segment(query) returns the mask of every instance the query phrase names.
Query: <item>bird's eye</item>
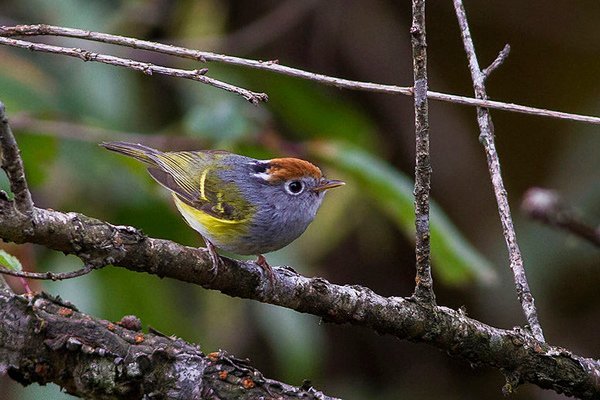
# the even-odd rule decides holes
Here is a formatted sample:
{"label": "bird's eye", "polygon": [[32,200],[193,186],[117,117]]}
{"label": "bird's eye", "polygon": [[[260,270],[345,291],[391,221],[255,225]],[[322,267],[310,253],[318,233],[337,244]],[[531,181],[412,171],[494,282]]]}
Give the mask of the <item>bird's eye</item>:
{"label": "bird's eye", "polygon": [[304,189],[304,185],[301,181],[295,180],[291,181],[290,181],[285,184],[285,188],[288,193],[292,195],[299,195]]}

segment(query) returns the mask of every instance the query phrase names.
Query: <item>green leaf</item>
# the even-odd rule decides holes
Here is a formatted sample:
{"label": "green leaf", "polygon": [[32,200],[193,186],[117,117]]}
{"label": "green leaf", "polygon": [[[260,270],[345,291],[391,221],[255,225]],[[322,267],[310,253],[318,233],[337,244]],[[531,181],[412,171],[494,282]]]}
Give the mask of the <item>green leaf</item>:
{"label": "green leaf", "polygon": [[22,266],[19,260],[15,257],[8,253],[4,250],[0,249],[0,264],[5,267],[11,270],[16,271],[22,271]]}
{"label": "green leaf", "polygon": [[[413,184],[412,180],[375,156],[357,147],[335,143],[320,142],[309,145],[314,154],[354,179],[354,183],[358,184],[366,195],[371,196],[377,205],[394,220],[410,240],[414,241],[415,226],[414,228]],[[434,270],[446,284],[462,284],[472,277],[482,283],[490,283],[495,280],[496,274],[490,262],[481,255],[466,239],[438,205],[432,200],[430,210],[431,250]]]}

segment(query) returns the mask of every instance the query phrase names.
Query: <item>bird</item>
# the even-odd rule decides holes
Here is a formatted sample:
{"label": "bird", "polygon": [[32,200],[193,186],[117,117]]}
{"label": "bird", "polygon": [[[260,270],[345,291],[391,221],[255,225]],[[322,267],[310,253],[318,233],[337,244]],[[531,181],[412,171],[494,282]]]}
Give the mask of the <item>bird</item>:
{"label": "bird", "polygon": [[257,255],[256,262],[266,273],[270,281],[274,282],[274,273],[263,255],[285,247],[300,236],[314,219],[327,191],[345,184],[342,180],[326,179],[319,168],[310,162],[296,158],[278,158],[260,160],[221,150],[209,150],[164,152],[139,144],[118,141],[100,143],[104,148],[133,158],[146,164],[148,173],[159,184],[170,191],[176,207],[190,227],[197,231],[204,238],[212,263],[212,271],[217,274],[220,259],[216,248],[240,255]]}

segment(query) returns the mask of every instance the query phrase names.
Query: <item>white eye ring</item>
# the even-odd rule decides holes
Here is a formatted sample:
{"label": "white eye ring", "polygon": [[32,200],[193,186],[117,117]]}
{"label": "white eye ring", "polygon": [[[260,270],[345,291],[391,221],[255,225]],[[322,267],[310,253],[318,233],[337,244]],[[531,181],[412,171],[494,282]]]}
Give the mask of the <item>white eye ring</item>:
{"label": "white eye ring", "polygon": [[304,191],[305,187],[304,183],[302,181],[298,180],[294,180],[286,182],[284,186],[287,193],[291,195],[296,196],[300,194]]}

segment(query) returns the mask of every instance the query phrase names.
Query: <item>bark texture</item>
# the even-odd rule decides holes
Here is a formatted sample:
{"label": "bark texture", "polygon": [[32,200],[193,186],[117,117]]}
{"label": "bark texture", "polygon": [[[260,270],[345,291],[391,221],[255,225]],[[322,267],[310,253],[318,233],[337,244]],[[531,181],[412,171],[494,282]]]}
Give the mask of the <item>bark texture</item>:
{"label": "bark texture", "polygon": [[140,320],[132,316],[125,317],[118,323],[100,320],[78,312],[75,306],[44,294],[32,296],[18,296],[6,288],[0,288],[0,371],[5,371],[13,379],[24,385],[35,383],[44,384],[52,382],[62,386],[66,392],[83,398],[98,399],[135,399],[142,398],[171,399],[255,399],[262,398],[291,399],[333,399],[310,387],[294,387],[277,381],[264,378],[260,372],[249,365],[247,360],[241,360],[222,352],[204,354],[199,347],[174,337],[168,337],[159,333],[142,333]]}
{"label": "bark texture", "polygon": [[414,104],[415,118],[416,156],[414,193],[415,197],[415,223],[416,285],[414,295],[417,300],[427,303],[435,304],[430,259],[430,195],[432,170],[430,158],[429,143],[429,117],[427,93],[428,89],[427,66],[427,52],[425,20],[425,0],[413,0],[412,5],[413,20],[410,32],[413,56]]}

